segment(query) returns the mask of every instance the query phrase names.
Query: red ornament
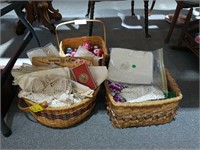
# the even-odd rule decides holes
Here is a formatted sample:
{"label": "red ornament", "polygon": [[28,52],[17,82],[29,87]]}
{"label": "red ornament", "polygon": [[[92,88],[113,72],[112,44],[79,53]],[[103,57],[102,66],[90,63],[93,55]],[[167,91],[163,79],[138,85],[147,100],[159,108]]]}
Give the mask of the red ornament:
{"label": "red ornament", "polygon": [[93,47],[91,43],[87,41],[83,43],[83,48],[84,46],[87,50],[92,51],[93,49]]}
{"label": "red ornament", "polygon": [[97,56],[100,57],[102,57],[103,53],[102,49],[97,48],[99,49],[94,49],[93,53]]}

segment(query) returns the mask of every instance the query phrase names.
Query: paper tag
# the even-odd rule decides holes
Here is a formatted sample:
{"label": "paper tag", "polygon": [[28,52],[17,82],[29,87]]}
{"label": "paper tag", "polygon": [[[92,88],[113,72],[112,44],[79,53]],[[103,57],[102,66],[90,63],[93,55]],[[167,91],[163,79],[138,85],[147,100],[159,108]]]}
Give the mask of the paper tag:
{"label": "paper tag", "polygon": [[44,110],[43,107],[42,108],[39,104],[35,104],[37,105],[34,105],[28,108],[31,110],[31,111],[35,113],[40,111]]}
{"label": "paper tag", "polygon": [[87,21],[85,20],[76,20],[74,21],[75,25],[86,24],[87,24]]}

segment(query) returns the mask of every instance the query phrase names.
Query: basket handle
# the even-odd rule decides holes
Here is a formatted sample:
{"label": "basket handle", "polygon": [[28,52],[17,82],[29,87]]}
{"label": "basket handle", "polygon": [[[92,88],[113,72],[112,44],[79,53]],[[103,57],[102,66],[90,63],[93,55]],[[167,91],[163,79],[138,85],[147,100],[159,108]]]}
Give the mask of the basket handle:
{"label": "basket handle", "polygon": [[[18,101],[18,108],[25,112],[32,112],[30,108],[30,106],[24,107],[23,106],[22,102],[23,104],[23,100],[20,98]],[[46,101],[39,104],[42,108],[44,108],[48,107],[48,105]]]}
{"label": "basket handle", "polygon": [[60,47],[59,44],[60,46],[60,41],[58,35],[58,28],[63,25],[75,23],[73,24],[80,24],[78,25],[82,24],[86,24],[88,22],[97,22],[102,24],[103,28],[104,39],[103,39],[106,45],[106,32],[104,23],[100,20],[92,19],[78,19],[80,20],[76,20],[68,21],[58,24],[55,29],[56,38],[58,46],[59,47]]}

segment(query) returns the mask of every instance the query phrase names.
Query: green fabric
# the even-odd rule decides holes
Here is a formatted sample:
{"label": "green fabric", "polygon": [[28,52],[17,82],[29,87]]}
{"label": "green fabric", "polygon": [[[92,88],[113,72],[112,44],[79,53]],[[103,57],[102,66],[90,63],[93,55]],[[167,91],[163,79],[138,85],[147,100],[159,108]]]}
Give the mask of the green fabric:
{"label": "green fabric", "polygon": [[176,97],[176,93],[171,91],[167,92],[169,93],[164,93],[166,99],[169,98],[171,98]]}

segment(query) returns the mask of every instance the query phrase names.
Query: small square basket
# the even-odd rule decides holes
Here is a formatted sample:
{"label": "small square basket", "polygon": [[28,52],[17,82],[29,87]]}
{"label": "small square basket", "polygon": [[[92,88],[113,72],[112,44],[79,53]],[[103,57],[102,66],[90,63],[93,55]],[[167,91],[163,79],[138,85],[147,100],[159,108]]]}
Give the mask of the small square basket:
{"label": "small square basket", "polygon": [[[59,49],[61,58],[62,57],[66,57],[65,54],[65,49],[71,47],[69,48],[76,49],[86,41],[92,44],[93,45],[98,45],[100,49],[101,48],[103,52],[103,56],[101,62],[100,60],[99,65],[103,65],[102,66],[107,64],[109,57],[108,51],[106,45],[106,32],[104,23],[102,21],[94,19],[86,19],[82,20],[79,20],[69,21],[61,23],[56,26],[56,36],[57,42]],[[89,23],[94,23],[94,22],[102,24],[103,30],[103,39],[99,36],[84,36],[72,38],[68,38],[62,39],[60,42],[58,32],[58,28],[64,25],[71,24],[77,24],[81,22],[85,22],[86,23],[91,22]]]}
{"label": "small square basket", "polygon": [[176,97],[160,100],[149,101],[141,102],[127,102],[121,103],[114,100],[108,85],[108,81],[105,81],[104,83],[106,90],[106,103],[109,116],[113,126],[117,128],[137,127],[142,126],[146,126],[163,124],[171,122],[174,118],[179,107],[179,104],[183,96],[175,80],[170,73],[169,70],[166,69],[167,82],[169,91],[172,91],[176,93]]}

